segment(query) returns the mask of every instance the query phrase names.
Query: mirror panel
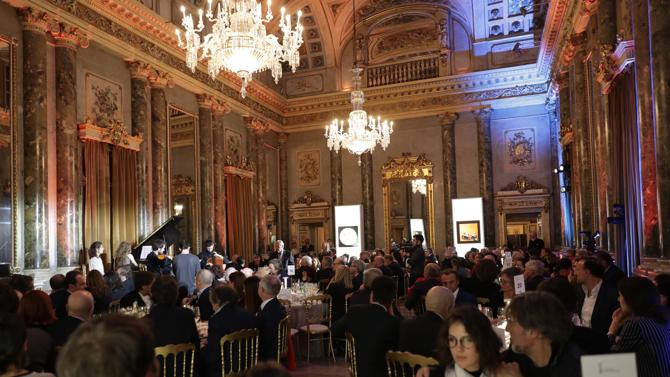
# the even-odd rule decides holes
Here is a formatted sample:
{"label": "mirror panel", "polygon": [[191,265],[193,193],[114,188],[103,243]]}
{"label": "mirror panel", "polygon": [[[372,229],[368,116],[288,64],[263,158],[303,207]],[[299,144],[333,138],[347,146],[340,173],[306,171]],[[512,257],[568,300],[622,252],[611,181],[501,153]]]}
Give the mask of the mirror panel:
{"label": "mirror panel", "polygon": [[170,197],[170,212],[178,215],[178,205],[184,218],[177,226],[181,234],[181,238],[190,242],[197,251],[200,244],[199,235],[198,196],[199,190],[199,161],[197,157],[199,153],[199,148],[197,144],[198,120],[197,116],[172,105],[168,105],[169,122],[168,120],[169,131],[168,141],[169,147]]}
{"label": "mirror panel", "polygon": [[17,196],[16,173],[16,123],[17,112],[16,107],[16,42],[10,38],[0,35],[0,190],[0,263],[7,264],[13,267],[19,266],[16,243],[16,230],[18,229],[16,200]]}

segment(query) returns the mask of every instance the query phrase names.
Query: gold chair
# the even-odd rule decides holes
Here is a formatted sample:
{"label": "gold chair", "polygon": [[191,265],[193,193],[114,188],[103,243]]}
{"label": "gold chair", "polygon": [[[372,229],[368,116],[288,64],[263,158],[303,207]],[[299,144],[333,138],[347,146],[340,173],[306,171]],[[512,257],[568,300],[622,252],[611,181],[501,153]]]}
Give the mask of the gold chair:
{"label": "gold chair", "polygon": [[195,346],[191,343],[186,343],[182,344],[174,344],[158,347],[155,348],[155,354],[160,366],[160,372],[159,376],[164,377],[190,377],[194,375],[195,353]]}
{"label": "gold chair", "polygon": [[348,311],[351,305],[351,299],[353,295],[353,292],[352,292],[345,295],[345,313],[348,313]]}
{"label": "gold chair", "polygon": [[350,377],[357,377],[357,361],[355,345],[355,339],[349,331],[345,332],[346,342],[345,359],[349,373]]}
{"label": "gold chair", "polygon": [[404,272],[403,276],[404,282],[404,289],[401,296],[406,298],[407,294],[407,290],[410,286],[409,284],[410,280],[410,276],[409,272],[405,271]]}
{"label": "gold chair", "polygon": [[425,296],[420,296],[416,301],[414,305],[414,311],[417,316],[422,314],[426,311],[425,304]]}
{"label": "gold chair", "polygon": [[478,304],[483,305],[481,306],[486,306],[490,303],[490,299],[489,298],[481,297],[477,297],[476,299]]}
{"label": "gold chair", "polygon": [[259,333],[257,329],[245,329],[223,336],[220,340],[222,368],[222,377],[240,377],[244,375],[246,371],[255,365],[258,359],[258,351]]}
{"label": "gold chair", "polygon": [[110,312],[108,313],[115,313],[119,311],[120,309],[120,300],[115,300],[110,302],[108,311]]}
{"label": "gold chair", "polygon": [[437,360],[433,358],[414,354],[407,352],[388,351],[386,354],[386,360],[388,373],[388,377],[413,377],[420,368],[425,367],[434,366],[439,364]]}
{"label": "gold chair", "polygon": [[395,275],[391,277],[394,283],[395,289],[395,298],[397,301],[400,296],[400,294],[398,290],[399,284],[399,279],[397,275]]}
{"label": "gold chair", "polygon": [[322,335],[316,340],[322,340],[327,337],[329,350],[331,354],[335,363],[335,357],[332,342],[332,335],[330,330],[332,318],[332,298],[328,294],[311,296],[306,298],[303,306],[305,311],[306,325],[300,327],[299,330],[306,333],[307,337],[307,360],[309,363],[310,357],[310,345],[313,336]]}
{"label": "gold chair", "polygon": [[288,341],[290,341],[289,324],[289,317],[288,315],[279,322],[278,327],[278,337],[277,358],[277,362],[281,364],[281,358],[287,355],[288,349]]}

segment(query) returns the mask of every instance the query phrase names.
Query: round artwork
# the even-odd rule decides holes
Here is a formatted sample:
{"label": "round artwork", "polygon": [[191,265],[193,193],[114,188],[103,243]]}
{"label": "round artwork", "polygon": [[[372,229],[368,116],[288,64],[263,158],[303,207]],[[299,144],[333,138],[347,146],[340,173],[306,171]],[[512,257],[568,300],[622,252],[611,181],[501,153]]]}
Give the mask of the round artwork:
{"label": "round artwork", "polygon": [[349,246],[350,247],[356,245],[358,238],[357,232],[352,228],[344,228],[340,231],[339,236],[339,242],[345,246]]}

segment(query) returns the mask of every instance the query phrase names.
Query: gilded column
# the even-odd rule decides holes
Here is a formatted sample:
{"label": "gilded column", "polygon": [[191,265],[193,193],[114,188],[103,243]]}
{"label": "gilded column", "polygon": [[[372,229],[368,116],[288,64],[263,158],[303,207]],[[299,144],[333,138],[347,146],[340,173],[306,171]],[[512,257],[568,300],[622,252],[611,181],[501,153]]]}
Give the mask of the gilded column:
{"label": "gilded column", "polygon": [[342,169],[342,163],[341,154],[331,150],[330,153],[330,163],[331,185],[331,200],[333,206],[343,204]]}
{"label": "gilded column", "polygon": [[365,250],[373,250],[375,247],[375,232],[374,209],[373,175],[373,164],[371,152],[366,152],[360,156],[361,166],[362,197],[363,199],[364,223]]}
{"label": "gilded column", "polygon": [[206,95],[198,95],[197,98],[199,109],[199,132],[200,194],[200,212],[202,239],[213,239],[215,234],[215,217],[214,213],[215,207],[214,201],[213,174],[213,170],[214,158],[212,148],[213,131],[212,118],[212,113],[213,97]]}
{"label": "gilded column", "polygon": [[254,181],[255,192],[254,197],[256,198],[255,209],[255,221],[256,237],[255,250],[262,251],[266,249],[268,237],[267,228],[266,210],[267,206],[267,179],[266,175],[267,171],[264,147],[264,135],[269,129],[268,125],[259,119],[248,116],[245,120],[247,124],[247,142],[249,155],[253,160],[254,165],[256,168],[256,175]]}
{"label": "gilded column", "polygon": [[167,114],[167,104],[165,94],[165,89],[169,83],[169,78],[166,73],[154,70],[149,78],[151,97],[151,146],[152,164],[151,168],[152,178],[152,190],[153,224],[155,228],[167,220],[171,212],[169,208],[168,197],[168,191],[169,179],[168,175]]}
{"label": "gilded column", "polygon": [[[559,151],[559,161],[565,165],[570,166],[572,162],[570,150],[570,144],[563,144],[562,139],[572,128],[572,124],[570,102],[569,75],[565,72],[559,72],[556,77],[559,93],[559,116],[560,120],[559,143],[557,147]],[[573,205],[571,192],[560,193],[561,208],[561,223],[563,239],[563,246],[574,247],[574,231],[572,211]],[[558,175],[559,191],[561,186],[570,186],[570,178],[571,170]]]}
{"label": "gilded column", "polygon": [[280,147],[279,150],[280,188],[279,228],[279,234],[285,242],[289,242],[290,238],[289,215],[288,207],[289,203],[288,194],[288,147],[287,149],[288,134],[284,133],[280,133],[278,138]]}
{"label": "gilded column", "polygon": [[23,159],[24,205],[24,265],[24,269],[49,268],[48,241],[47,174],[47,65],[46,61],[47,51],[47,44],[46,33],[48,29],[49,17],[44,13],[28,8],[19,11],[22,19],[23,27],[22,43],[23,49]]}
{"label": "gilded column", "polygon": [[131,75],[131,119],[132,135],[142,137],[142,142],[139,150],[137,154],[137,165],[136,169],[138,196],[138,235],[141,240],[153,231],[151,204],[149,194],[151,191],[151,185],[149,181],[149,169],[150,141],[146,136],[149,123],[149,84],[148,79],[151,72],[151,68],[148,64],[136,61],[127,62]]}
{"label": "gilded column", "polygon": [[653,64],[653,79],[654,117],[656,126],[657,144],[657,169],[659,201],[659,208],[666,208],[660,212],[660,233],[662,256],[666,258],[670,258],[670,106],[669,102],[670,96],[670,50],[670,17],[668,17],[668,10],[670,3],[666,0],[650,0],[651,36],[651,53]]}
{"label": "gilded column", "polygon": [[[561,235],[561,224],[560,179],[559,174],[555,174],[552,178],[552,197],[551,201],[552,205],[551,214],[551,244],[545,240],[547,247],[560,244],[559,239]],[[545,104],[549,120],[550,130],[551,162],[552,169],[558,167],[561,163],[559,156],[559,120],[557,114],[556,97],[555,96],[548,98]]]}
{"label": "gilded column", "polygon": [[493,180],[492,163],[491,136],[490,124],[491,108],[482,108],[477,110],[473,111],[477,125],[478,137],[479,171],[479,179],[480,195],[483,199],[485,238],[485,246],[496,246],[495,231]]}
{"label": "gilded column", "polygon": [[78,199],[80,195],[80,158],[77,121],[76,63],[77,46],[87,47],[87,40],[81,37],[79,31],[75,28],[61,24],[58,30],[52,31],[55,41],[56,121],[56,154],[58,163],[56,164],[57,182],[57,267],[62,267],[78,265],[79,261],[78,253],[82,248],[81,230],[82,218]]}
{"label": "gilded column", "polygon": [[226,163],[226,151],[224,150],[225,140],[225,125],[223,116],[230,111],[222,102],[217,102],[213,108],[213,115],[214,119],[213,124],[213,186],[215,238],[213,238],[224,250],[226,246],[226,223],[227,219],[226,210],[226,197],[225,174],[224,170]]}
{"label": "gilded column", "polygon": [[[633,29],[635,48],[635,70],[637,109],[637,119],[640,132],[640,136],[643,206],[643,234],[644,250],[640,255],[645,256],[660,256],[658,213],[659,209],[657,199],[657,161],[656,146],[660,147],[663,139],[659,138],[657,143],[654,122],[654,108],[652,88],[652,76],[649,13],[648,0],[643,1],[633,1]],[[659,100],[667,102],[667,97]],[[658,41],[660,47],[662,42]],[[662,133],[664,129],[659,129]]]}
{"label": "gilded column", "polygon": [[[441,124],[442,134],[442,152],[443,174],[444,202],[445,226],[445,238],[447,246],[454,246],[453,232],[452,209],[452,199],[457,197],[456,163],[455,146],[455,124],[458,117],[457,113],[448,112],[439,116]],[[434,247],[437,245],[431,245]]]}

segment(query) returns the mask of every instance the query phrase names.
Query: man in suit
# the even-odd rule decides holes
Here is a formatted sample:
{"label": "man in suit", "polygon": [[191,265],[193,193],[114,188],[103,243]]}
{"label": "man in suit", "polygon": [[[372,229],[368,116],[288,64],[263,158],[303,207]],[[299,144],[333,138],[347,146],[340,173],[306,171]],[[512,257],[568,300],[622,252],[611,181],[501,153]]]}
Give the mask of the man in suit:
{"label": "man in suit", "polygon": [[192,343],[197,351],[200,347],[200,340],[194,320],[194,316],[192,311],[177,304],[178,292],[178,287],[177,283],[173,277],[165,276],[157,277],[151,287],[151,299],[153,305],[149,314],[144,318],[149,321],[153,333],[155,338],[155,344],[157,347],[172,344]]}
{"label": "man in suit", "polygon": [[[206,367],[206,373],[200,374],[214,377],[222,376],[222,367],[220,339],[224,336],[245,329],[256,328],[256,322],[254,317],[237,304],[239,296],[231,284],[221,284],[210,289],[210,300],[215,311],[209,320],[207,345],[203,351],[204,364],[203,367]],[[226,367],[231,368],[230,362],[236,361],[226,360]],[[234,364],[231,366],[235,367],[238,365]]]}
{"label": "man in suit", "polygon": [[411,256],[408,261],[411,269],[410,272],[410,285],[414,284],[415,280],[421,277],[424,269],[425,257],[425,252],[423,247],[424,237],[419,234],[415,234],[412,239],[412,252]]}
{"label": "man in suit", "polygon": [[539,256],[541,251],[544,247],[544,241],[541,239],[537,238],[537,232],[531,232],[530,237],[530,239],[528,243],[528,251],[531,256]]}
{"label": "man in suit", "polygon": [[337,338],[345,338],[345,332],[350,332],[355,341],[355,349],[357,360],[357,375],[368,377],[383,377],[387,376],[385,357],[387,351],[396,349],[398,337],[398,331],[400,320],[392,314],[392,303],[395,297],[395,288],[393,280],[389,277],[379,275],[372,283],[371,304],[352,307],[346,315],[332,325],[332,335]]}
{"label": "man in suit", "polygon": [[604,270],[603,280],[604,284],[610,285],[616,287],[617,287],[620,280],[626,277],[625,273],[618,267],[613,263],[613,259],[609,253],[605,251],[599,251],[595,254],[596,260],[600,263]]}
{"label": "man in suit", "polygon": [[424,268],[423,277],[424,275],[424,280],[418,281],[408,291],[408,295],[404,305],[409,309],[413,309],[418,301],[427,294],[430,289],[435,286],[441,285],[439,264],[433,263],[429,263]]}
{"label": "man in suit", "polygon": [[384,255],[384,264],[391,272],[392,276],[396,276],[398,280],[398,294],[401,295],[401,292],[404,293],[407,287],[404,287],[404,270],[392,255]]}
{"label": "man in suit", "polygon": [[256,326],[259,330],[260,334],[259,345],[259,358],[262,360],[275,360],[277,355],[278,337],[278,325],[281,320],[286,317],[287,313],[285,309],[278,300],[277,297],[281,288],[281,283],[276,276],[268,275],[263,277],[259,283],[258,293],[262,301],[259,312],[256,319]]}
{"label": "man in suit", "polygon": [[72,333],[83,323],[91,319],[94,311],[94,300],[92,294],[85,290],[78,290],[69,295],[67,303],[67,310],[68,316],[60,318],[49,327],[48,331],[53,339],[55,347],[61,347],[66,343]]}
{"label": "man in suit", "polygon": [[136,304],[139,307],[151,307],[151,286],[155,278],[153,273],[146,271],[135,271],[133,279],[135,285],[135,289],[123,297],[120,301],[120,305],[122,308],[131,307]]}
{"label": "man in suit", "polygon": [[367,268],[363,273],[363,284],[359,290],[353,292],[350,300],[349,307],[357,305],[365,305],[370,304],[370,300],[372,283],[376,278],[383,275],[380,269],[374,268]]}
{"label": "man in suit", "polygon": [[574,277],[576,283],[581,284],[581,289],[578,300],[578,313],[581,319],[581,325],[585,327],[589,327],[600,333],[607,334],[610,325],[612,320],[612,315],[619,306],[617,289],[603,282],[604,271],[602,267],[595,258],[586,258],[576,262],[574,269]]}
{"label": "man in suit", "polygon": [[56,291],[51,294],[52,303],[57,317],[62,318],[67,317],[67,309],[66,307],[70,294],[77,291],[85,290],[86,286],[85,278],[80,270],[71,270],[65,276],[64,283],[65,289]]}
{"label": "man in suit", "polygon": [[449,316],[454,307],[454,296],[449,288],[441,286],[435,286],[429,290],[426,296],[426,312],[414,318],[404,320],[400,325],[398,347],[398,351],[404,351],[429,357],[436,357],[436,342],[439,332],[444,320]]}
{"label": "man in suit", "polygon": [[460,278],[458,274],[455,270],[447,270],[442,273],[441,278],[442,285],[447,287],[453,293],[455,305],[456,307],[464,305],[473,307],[477,305],[476,297],[461,288],[460,287]]}
{"label": "man in suit", "polygon": [[214,312],[214,310],[210,301],[209,296],[210,289],[214,280],[214,274],[210,271],[202,268],[196,275],[196,291],[195,296],[191,304],[198,307],[201,321],[208,321]]}
{"label": "man in suit", "polygon": [[288,265],[295,265],[295,259],[291,252],[284,249],[284,242],[281,240],[276,240],[274,244],[274,251],[270,255],[270,260],[275,259],[280,260],[280,265],[281,271],[285,271],[288,269]]}
{"label": "man in suit", "polygon": [[532,291],[537,289],[538,285],[544,281],[545,279],[544,275],[545,271],[545,267],[544,262],[538,259],[532,259],[526,263],[523,273],[524,278],[525,282],[525,291]]}

